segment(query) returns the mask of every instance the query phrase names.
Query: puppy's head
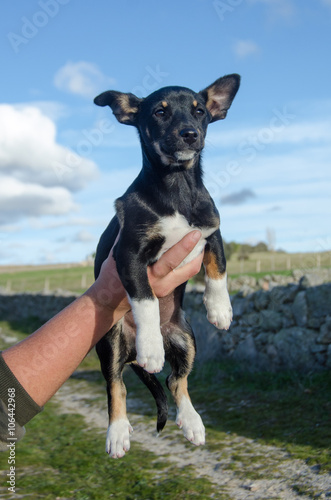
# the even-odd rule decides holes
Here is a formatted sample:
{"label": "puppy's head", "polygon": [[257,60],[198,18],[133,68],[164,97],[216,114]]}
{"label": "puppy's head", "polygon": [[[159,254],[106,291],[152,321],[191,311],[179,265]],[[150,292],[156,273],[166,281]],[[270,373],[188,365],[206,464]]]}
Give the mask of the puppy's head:
{"label": "puppy's head", "polygon": [[203,148],[208,124],[217,120],[224,119],[238,90],[240,83],[240,75],[234,74],[222,77],[205,89],[197,93],[185,87],[164,87],[154,92],[145,98],[138,98],[133,94],[114,91],[106,91],[95,98],[94,103],[100,106],[109,106],[120,123],[134,126],[138,129],[144,154],[154,163],[156,161],[164,166],[183,166],[183,168],[189,168],[193,166]]}

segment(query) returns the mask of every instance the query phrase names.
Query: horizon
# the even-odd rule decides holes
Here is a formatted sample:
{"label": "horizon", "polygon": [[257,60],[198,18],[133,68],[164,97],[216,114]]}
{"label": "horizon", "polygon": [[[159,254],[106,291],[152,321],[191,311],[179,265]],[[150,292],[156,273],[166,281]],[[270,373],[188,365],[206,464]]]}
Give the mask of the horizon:
{"label": "horizon", "polygon": [[0,116],[0,266],[81,262],[95,251],[99,239],[114,213],[114,202],[132,182],[141,169],[141,152],[135,128],[119,124],[108,108],[99,108],[93,104],[93,97],[108,89],[130,92],[142,97],[163,86],[180,85],[199,91],[223,75],[233,73],[241,74],[241,85],[226,119],[209,125],[203,157],[204,181],[220,212],[222,236],[226,242],[237,241],[252,244],[266,240],[268,232],[273,234],[274,246],[290,253],[330,252],[331,182],[331,110],[329,52],[331,37],[331,1],[285,0],[184,0],[180,3],[171,0],[166,4],[128,0],[111,4],[105,0],[80,6],[73,0],[20,0],[6,5],[0,23],[2,63],[6,71],[1,83]]}

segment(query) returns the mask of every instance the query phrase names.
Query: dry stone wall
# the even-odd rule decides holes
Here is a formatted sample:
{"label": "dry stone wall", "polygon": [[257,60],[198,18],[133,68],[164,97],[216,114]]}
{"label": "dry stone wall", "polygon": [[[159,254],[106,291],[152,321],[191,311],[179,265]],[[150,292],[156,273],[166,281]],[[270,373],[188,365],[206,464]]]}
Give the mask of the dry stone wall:
{"label": "dry stone wall", "polygon": [[331,282],[315,287],[306,287],[303,278],[300,283],[275,287],[269,291],[259,290],[245,296],[244,291],[232,296],[233,321],[229,330],[220,332],[207,322],[203,309],[201,293],[193,293],[187,294],[184,302],[188,318],[196,335],[198,359],[203,362],[209,359],[231,359],[253,370],[268,370],[275,371],[283,369],[315,370],[331,368]]}
{"label": "dry stone wall", "polygon": [[[184,308],[195,333],[197,344],[197,362],[205,362],[212,359],[231,359],[252,370],[277,370],[286,369],[315,370],[331,368],[331,282],[316,286],[309,286],[309,282],[304,276],[298,284],[290,284],[286,286],[277,286],[267,291],[261,289],[254,292],[246,288],[232,297],[232,302],[234,317],[229,331],[219,331],[208,322],[202,300],[202,293],[198,291],[187,293],[185,297]],[[36,317],[45,322],[75,299],[77,295],[55,294],[0,294],[0,320],[23,320],[30,317]]]}

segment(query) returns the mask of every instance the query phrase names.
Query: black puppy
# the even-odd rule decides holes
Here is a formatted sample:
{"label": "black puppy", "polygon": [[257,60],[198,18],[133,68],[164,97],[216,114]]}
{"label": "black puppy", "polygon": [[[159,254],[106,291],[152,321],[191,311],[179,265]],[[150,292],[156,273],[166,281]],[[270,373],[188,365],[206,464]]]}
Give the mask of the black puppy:
{"label": "black puppy", "polygon": [[158,410],[157,430],[163,429],[167,418],[167,401],[163,388],[153,373],[160,372],[166,358],[173,369],[166,382],[177,406],[177,423],[188,440],[197,445],[205,443],[205,430],[201,419],[191,403],[187,388],[187,378],[192,368],[195,355],[195,342],[193,332],[185,319],[182,307],[185,284],[179,287],[168,297],[158,300],[154,294],[147,277],[147,266],[159,259],[161,255],[193,229],[199,229],[202,234],[201,240],[185,261],[189,261],[205,249],[204,262],[206,287],[204,297],[208,320],[219,329],[228,329],[232,318],[232,310],[226,284],[226,265],[219,225],[219,214],[202,180],[201,156],[208,124],[217,120],[224,119],[240,84],[240,75],[233,74],[221,78],[198,94],[185,87],[165,87],[142,99],[130,93],[107,91],[96,97],[94,102],[100,106],[109,106],[120,123],[136,126],[139,134],[143,158],[142,170],[123,196],[116,200],[116,214],[101,237],[97,250],[94,275],[98,276],[102,263],[107,257],[120,230],[120,235],[113,252],[118,272],[131,303],[131,312],[115,325],[97,345],[97,351],[107,386],[109,417],[106,450],[113,457],[122,457],[130,446],[129,434],[132,430],[126,414],[126,390],[122,377],[123,366],[128,362],[155,397]]}

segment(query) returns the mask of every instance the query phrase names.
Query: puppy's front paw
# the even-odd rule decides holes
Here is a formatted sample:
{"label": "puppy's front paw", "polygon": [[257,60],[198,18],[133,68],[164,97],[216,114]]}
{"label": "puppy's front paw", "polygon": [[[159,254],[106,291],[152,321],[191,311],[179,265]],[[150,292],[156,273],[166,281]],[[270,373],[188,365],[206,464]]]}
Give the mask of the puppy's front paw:
{"label": "puppy's front paw", "polygon": [[126,452],[130,450],[130,435],[133,431],[133,430],[127,418],[122,418],[111,423],[108,428],[106,442],[106,452],[113,458],[120,458],[124,456]]}
{"label": "puppy's front paw", "polygon": [[160,372],[163,368],[164,363],[165,359],[165,353],[163,343],[163,338],[160,332],[149,333],[151,332],[140,332],[136,339],[136,345],[137,355],[136,359],[139,365],[144,368],[147,372],[152,373],[156,373]]}
{"label": "puppy's front paw", "polygon": [[187,398],[183,398],[177,412],[176,425],[183,430],[184,436],[187,440],[191,442],[197,446],[205,444],[205,428],[201,418],[194,408],[191,402]]}
{"label": "puppy's front paw", "polygon": [[232,320],[232,308],[228,292],[226,286],[226,280],[211,280],[209,279],[206,285],[206,288],[203,300],[207,310],[207,320],[219,329],[223,329],[228,330]]}
{"label": "puppy's front paw", "polygon": [[160,324],[159,303],[157,299],[136,300],[132,300],[131,303],[134,319],[137,327],[136,340],[136,348],[137,354],[136,359],[139,365],[150,373],[156,373],[161,371],[164,365],[165,355],[163,343],[163,338],[160,329]]}

